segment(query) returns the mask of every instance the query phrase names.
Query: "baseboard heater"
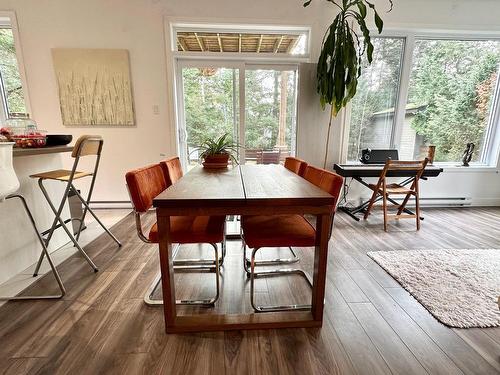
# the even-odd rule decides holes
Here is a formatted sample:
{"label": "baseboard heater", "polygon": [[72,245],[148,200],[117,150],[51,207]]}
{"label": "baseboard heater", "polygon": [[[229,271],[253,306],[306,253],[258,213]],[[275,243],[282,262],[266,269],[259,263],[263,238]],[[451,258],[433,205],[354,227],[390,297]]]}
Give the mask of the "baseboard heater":
{"label": "baseboard heater", "polygon": [[[423,207],[462,207],[471,206],[473,200],[469,197],[435,197],[431,198],[420,198],[420,205]],[[409,207],[415,207],[414,199],[411,198],[407,205]],[[401,203],[403,199],[390,197],[396,201],[396,202]],[[377,205],[382,203],[378,202]],[[367,201],[370,198],[366,198]]]}

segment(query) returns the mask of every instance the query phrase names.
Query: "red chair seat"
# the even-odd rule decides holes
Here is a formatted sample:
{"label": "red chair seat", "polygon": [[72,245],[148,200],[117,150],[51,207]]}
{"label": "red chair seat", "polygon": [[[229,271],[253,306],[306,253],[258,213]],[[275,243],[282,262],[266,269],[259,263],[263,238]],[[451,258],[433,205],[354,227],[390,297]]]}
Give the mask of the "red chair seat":
{"label": "red chair seat", "polygon": [[[223,241],[225,216],[171,216],[170,226],[171,242],[184,244],[191,243],[217,243]],[[159,243],[158,228],[155,222],[149,233],[149,240],[155,243]]]}
{"label": "red chair seat", "polygon": [[315,231],[311,224],[301,215],[277,215],[273,216],[246,216],[242,217],[242,226],[246,243],[250,248],[273,247],[279,247],[300,246],[307,247],[315,245]]}

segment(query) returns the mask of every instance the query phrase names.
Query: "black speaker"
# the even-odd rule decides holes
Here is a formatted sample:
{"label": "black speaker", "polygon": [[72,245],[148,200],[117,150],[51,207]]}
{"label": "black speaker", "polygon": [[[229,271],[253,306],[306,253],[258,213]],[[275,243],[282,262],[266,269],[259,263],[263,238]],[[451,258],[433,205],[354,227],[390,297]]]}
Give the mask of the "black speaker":
{"label": "black speaker", "polygon": [[394,149],[362,149],[362,155],[360,161],[365,164],[385,164],[388,159],[397,160],[399,159],[398,150]]}

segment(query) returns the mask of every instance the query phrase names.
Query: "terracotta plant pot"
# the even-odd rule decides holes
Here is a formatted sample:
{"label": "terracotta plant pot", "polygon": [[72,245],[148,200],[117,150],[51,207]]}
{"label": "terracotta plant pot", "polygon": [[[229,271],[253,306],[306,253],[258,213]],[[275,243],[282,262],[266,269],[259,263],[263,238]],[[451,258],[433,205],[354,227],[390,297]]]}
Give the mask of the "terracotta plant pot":
{"label": "terracotta plant pot", "polygon": [[206,168],[212,169],[227,168],[229,160],[229,154],[213,154],[215,155],[210,155],[204,158],[203,166]]}

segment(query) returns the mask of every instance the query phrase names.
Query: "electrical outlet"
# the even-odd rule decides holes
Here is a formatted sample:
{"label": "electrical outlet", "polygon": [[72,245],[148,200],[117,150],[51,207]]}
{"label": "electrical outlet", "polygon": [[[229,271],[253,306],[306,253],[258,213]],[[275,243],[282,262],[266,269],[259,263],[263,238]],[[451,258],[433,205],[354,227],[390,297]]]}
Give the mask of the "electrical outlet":
{"label": "electrical outlet", "polygon": [[159,115],[159,106],[157,105],[153,105],[153,114],[155,115]]}

